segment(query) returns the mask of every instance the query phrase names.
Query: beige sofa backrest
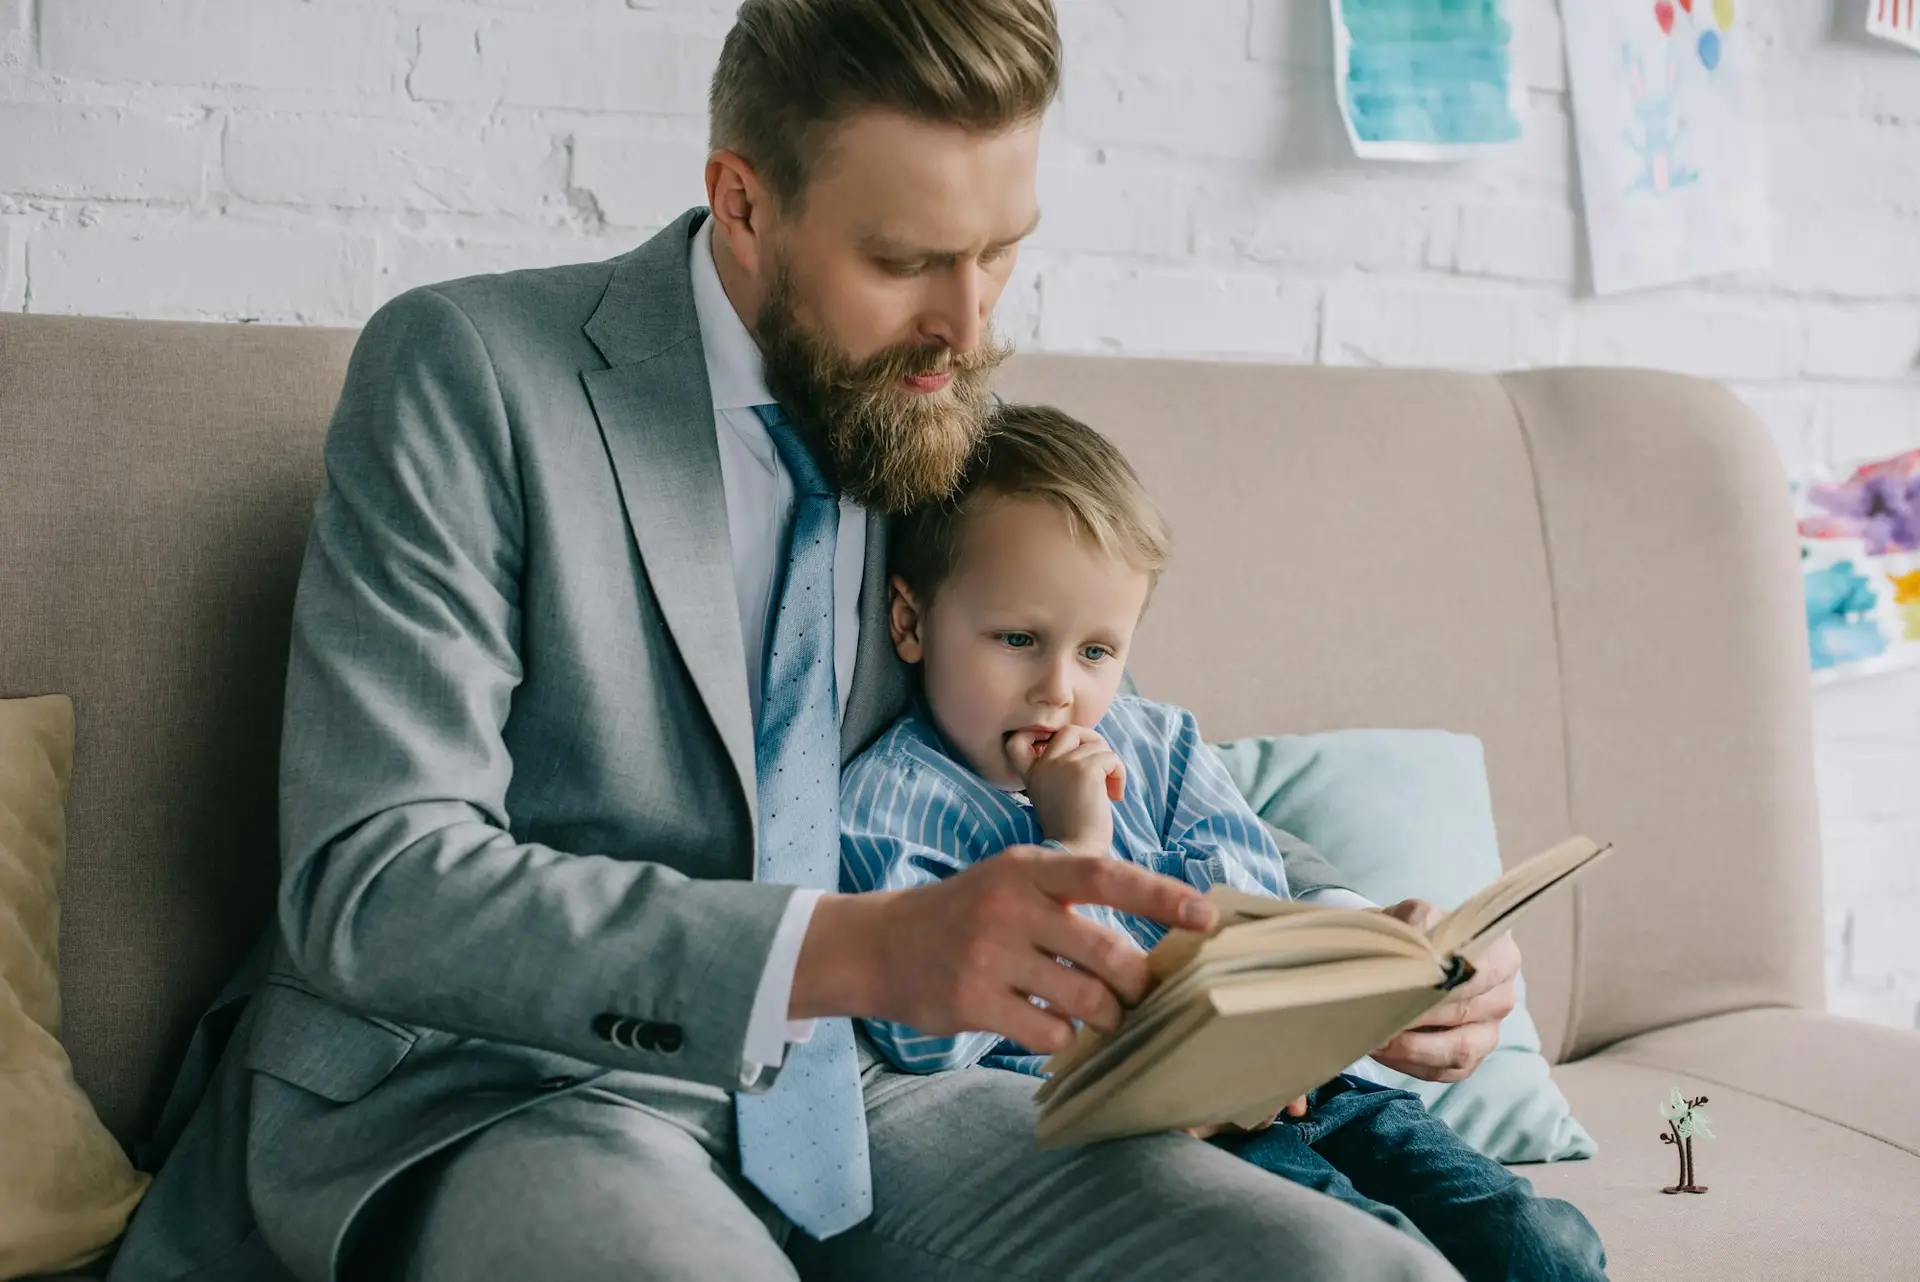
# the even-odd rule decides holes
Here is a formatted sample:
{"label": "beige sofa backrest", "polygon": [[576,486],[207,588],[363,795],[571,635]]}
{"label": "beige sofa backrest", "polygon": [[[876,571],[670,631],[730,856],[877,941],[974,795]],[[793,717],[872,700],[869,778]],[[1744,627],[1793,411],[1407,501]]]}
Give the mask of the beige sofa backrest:
{"label": "beige sofa backrest", "polygon": [[[1349,726],[1436,726],[1485,739],[1506,856],[1518,859],[1574,829],[1619,842],[1619,854],[1576,894],[1541,909],[1522,931],[1533,1007],[1550,1049],[1572,1056],[1636,1030],[1743,1005],[1819,1002],[1822,956],[1805,651],[1783,479],[1762,431],[1728,394],[1703,383],[1634,373],[1565,372],[1505,378],[1033,356],[1012,363],[1001,382],[1010,398],[1055,400],[1119,439],[1176,526],[1177,557],[1151,612],[1135,666],[1147,692],[1193,706],[1211,738]],[[123,1139],[149,1124],[195,1016],[258,932],[274,884],[274,772],[287,619],[325,426],[353,336],[348,332],[0,316],[0,697],[60,691],[76,696],[80,725],[64,935],[66,1034],[82,1082]]]}
{"label": "beige sofa backrest", "polygon": [[75,698],[78,725],[62,927],[64,1034],[80,1081],[123,1143],[139,1137],[153,1120],[197,1016],[261,931],[275,884],[277,742],[293,588],[320,473],[320,448],[354,335],[340,331],[0,316],[0,697],[65,691]]}

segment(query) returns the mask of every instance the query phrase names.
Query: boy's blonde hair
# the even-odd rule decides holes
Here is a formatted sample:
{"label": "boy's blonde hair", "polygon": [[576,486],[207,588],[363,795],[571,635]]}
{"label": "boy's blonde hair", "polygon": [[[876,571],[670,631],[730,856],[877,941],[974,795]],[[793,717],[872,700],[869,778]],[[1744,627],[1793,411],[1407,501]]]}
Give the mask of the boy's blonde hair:
{"label": "boy's blonde hair", "polygon": [[866,108],[887,108],[913,118],[992,134],[1041,117],[1059,88],[1061,47],[1052,0],[744,0],[722,48],[710,90],[710,146],[734,150],[751,164],[782,205],[797,205],[831,128]]}
{"label": "boy's blonde hair", "polygon": [[892,568],[924,603],[957,568],[968,520],[985,504],[1004,497],[1038,498],[1060,509],[1077,535],[1089,539],[1108,555],[1125,561],[1156,582],[1170,555],[1171,537],[1166,521],[1119,450],[1097,431],[1058,409],[1039,405],[999,405],[990,413],[985,434],[954,493],[946,501],[921,507],[895,520],[890,555]]}

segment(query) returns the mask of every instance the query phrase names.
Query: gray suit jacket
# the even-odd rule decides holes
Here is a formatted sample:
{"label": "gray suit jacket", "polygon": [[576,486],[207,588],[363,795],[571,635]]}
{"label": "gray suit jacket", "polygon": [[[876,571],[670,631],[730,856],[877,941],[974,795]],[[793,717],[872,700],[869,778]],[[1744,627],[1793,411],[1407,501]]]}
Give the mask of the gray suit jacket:
{"label": "gray suit jacket", "polygon": [[[714,422],[686,264],[698,209],[613,262],[476,278],[413,291],[380,309],[359,338],[326,447],[326,470],[295,604],[282,760],[282,877],[277,930],[227,1000],[244,1013],[208,1081],[182,1081],[159,1140],[171,1153],[115,1264],[115,1279],[280,1276],[275,1255],[299,1278],[330,1278],[356,1214],[400,1171],[513,1111],[611,1070],[657,1078],[663,1091],[736,1089],[749,1010],[789,889],[755,882],[753,737]],[[864,748],[903,708],[908,682],[887,641],[882,520],[869,523],[861,642],[843,727],[843,754]]]}

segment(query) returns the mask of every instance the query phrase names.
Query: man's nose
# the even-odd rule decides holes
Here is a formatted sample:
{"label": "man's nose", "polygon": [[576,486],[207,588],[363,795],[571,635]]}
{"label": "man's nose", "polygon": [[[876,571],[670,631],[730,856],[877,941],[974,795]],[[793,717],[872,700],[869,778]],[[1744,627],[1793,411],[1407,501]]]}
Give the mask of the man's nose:
{"label": "man's nose", "polygon": [[986,323],[986,277],[975,264],[964,262],[955,266],[942,282],[922,321],[923,333],[941,343],[957,355],[964,355],[979,345]]}

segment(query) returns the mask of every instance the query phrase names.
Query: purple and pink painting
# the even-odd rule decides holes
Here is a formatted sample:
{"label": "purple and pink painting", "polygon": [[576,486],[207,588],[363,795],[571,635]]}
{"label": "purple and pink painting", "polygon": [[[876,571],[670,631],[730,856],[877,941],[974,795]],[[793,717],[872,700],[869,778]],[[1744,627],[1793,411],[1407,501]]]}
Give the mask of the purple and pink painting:
{"label": "purple and pink painting", "polygon": [[1920,449],[1862,466],[1842,480],[1810,483],[1796,487],[1805,600],[1813,670],[1818,680],[1920,664]]}

